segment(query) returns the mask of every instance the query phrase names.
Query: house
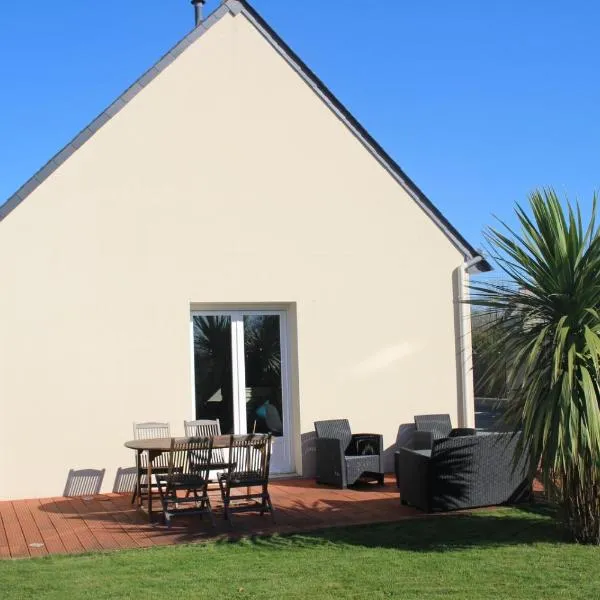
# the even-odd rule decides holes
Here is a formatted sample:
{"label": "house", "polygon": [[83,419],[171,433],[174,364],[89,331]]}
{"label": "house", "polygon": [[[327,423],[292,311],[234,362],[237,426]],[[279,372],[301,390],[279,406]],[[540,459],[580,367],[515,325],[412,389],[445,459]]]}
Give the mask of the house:
{"label": "house", "polygon": [[309,475],[314,471],[313,421],[327,418],[348,417],[354,430],[381,432],[390,455],[402,424],[411,423],[415,413],[449,412],[456,424],[472,425],[473,406],[467,307],[460,302],[470,272],[489,270],[489,266],[334,96],[245,0],[226,0],[87,127],[0,208],[0,414],[0,498],[36,497],[61,494],[70,470],[106,470],[102,490],[112,490],[116,476],[133,463],[132,452],[124,447],[135,421],[170,421],[173,435],[183,434],[183,419],[219,417],[224,431],[274,431],[273,472]]}

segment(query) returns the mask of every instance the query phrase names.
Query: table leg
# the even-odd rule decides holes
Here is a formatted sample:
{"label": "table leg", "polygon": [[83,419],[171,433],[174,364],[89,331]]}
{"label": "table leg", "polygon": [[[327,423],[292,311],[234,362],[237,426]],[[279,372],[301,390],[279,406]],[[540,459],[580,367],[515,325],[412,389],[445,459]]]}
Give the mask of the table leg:
{"label": "table leg", "polygon": [[138,507],[142,507],[142,500],[141,473],[140,475],[141,458],[143,451],[141,450],[137,450],[136,461],[136,493],[137,499],[136,497]]}
{"label": "table leg", "polygon": [[148,511],[148,516],[150,523],[152,520],[152,463],[155,457],[155,453],[148,451],[147,476],[147,491],[148,503],[147,507]]}

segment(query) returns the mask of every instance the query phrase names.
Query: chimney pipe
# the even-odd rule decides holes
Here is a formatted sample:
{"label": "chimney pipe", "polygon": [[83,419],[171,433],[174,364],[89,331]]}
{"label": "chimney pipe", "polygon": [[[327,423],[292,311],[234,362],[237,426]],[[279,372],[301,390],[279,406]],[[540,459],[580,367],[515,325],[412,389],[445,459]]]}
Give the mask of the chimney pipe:
{"label": "chimney pipe", "polygon": [[194,6],[195,18],[195,26],[198,27],[202,23],[203,19],[202,10],[203,10],[203,6],[207,0],[191,0],[192,5]]}

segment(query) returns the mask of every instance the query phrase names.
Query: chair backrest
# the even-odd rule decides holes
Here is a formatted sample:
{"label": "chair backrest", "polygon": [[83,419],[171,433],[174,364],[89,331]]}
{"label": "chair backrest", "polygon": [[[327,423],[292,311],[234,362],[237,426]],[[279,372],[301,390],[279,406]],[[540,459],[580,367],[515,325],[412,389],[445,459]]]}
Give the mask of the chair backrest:
{"label": "chair backrest", "polygon": [[414,417],[415,425],[417,431],[425,431],[433,433],[433,439],[438,439],[448,437],[452,428],[451,419],[449,414],[430,414],[426,415],[417,415]]}
{"label": "chair backrest", "polygon": [[340,440],[344,451],[347,449],[350,444],[352,437],[349,421],[346,419],[339,419],[335,420],[318,421],[314,422],[316,434],[318,438],[331,438]]}
{"label": "chair backrest", "polygon": [[[169,423],[163,422],[134,422],[133,425],[134,439],[142,439],[167,438],[171,437],[170,432],[170,427]],[[168,464],[168,455],[164,453],[153,459],[152,464],[156,467],[166,468]],[[147,466],[148,457],[146,451],[140,455],[140,464],[143,468]]]}
{"label": "chair backrest", "polygon": [[[185,435],[189,437],[208,437],[217,435],[221,435],[220,420],[216,419],[217,420],[198,420],[184,421]],[[224,464],[226,462],[223,450],[221,449],[213,449],[212,455],[213,457],[213,462]]]}
{"label": "chair backrest", "polygon": [[247,435],[231,435],[230,438],[228,462],[229,462],[228,469],[229,476],[234,479],[237,473],[253,473],[253,479],[268,482],[271,450],[271,434],[251,434]]}
{"label": "chair backrest", "polygon": [[133,427],[134,439],[138,440],[139,439],[166,438],[171,437],[170,432],[170,427],[169,423],[163,422],[134,422]]}
{"label": "chair backrest", "polygon": [[189,437],[205,437],[217,435],[221,435],[220,421],[217,419],[215,420],[198,420],[184,421],[185,436]]}
{"label": "chair backrest", "polygon": [[212,456],[212,439],[208,437],[199,437],[195,438],[172,438],[168,461],[167,484],[172,480],[174,475],[184,474],[187,475],[191,474],[199,476],[208,481],[209,472],[211,468]]}

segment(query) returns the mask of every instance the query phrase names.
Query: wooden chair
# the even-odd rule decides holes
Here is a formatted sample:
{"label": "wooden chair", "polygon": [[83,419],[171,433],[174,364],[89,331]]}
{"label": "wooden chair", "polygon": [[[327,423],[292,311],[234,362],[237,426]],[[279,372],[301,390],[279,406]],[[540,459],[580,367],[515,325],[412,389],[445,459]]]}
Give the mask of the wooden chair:
{"label": "wooden chair", "polygon": [[197,438],[172,439],[170,451],[167,459],[168,467],[166,473],[159,473],[157,477],[158,487],[166,525],[170,527],[172,517],[177,515],[200,514],[208,514],[212,525],[215,525],[208,493],[208,476],[211,468],[212,452],[212,439],[207,437]]}
{"label": "wooden chair", "polygon": [[[217,420],[198,420],[184,421],[185,437],[196,437],[201,436],[208,437],[217,435],[221,435],[220,420],[216,419]],[[217,448],[213,450],[216,452]]]}
{"label": "wooden chair", "polygon": [[[184,421],[184,428],[186,437],[208,437],[221,435],[220,421],[218,419],[214,420],[200,420]],[[222,471],[228,468],[228,461],[226,460],[224,450],[219,448],[213,448],[212,455],[212,462],[214,471]],[[210,477],[210,483],[217,483],[216,472],[215,475]]]}
{"label": "wooden chair", "polygon": [[[230,436],[227,471],[219,474],[218,480],[224,507],[224,517],[231,522],[231,512],[253,511],[260,510],[261,517],[266,512],[270,512],[274,522],[274,513],[268,489],[271,448],[271,434],[251,434],[249,435],[234,435]],[[237,490],[245,488],[245,493],[232,494],[232,490]],[[244,505],[236,505],[240,501],[245,501]],[[252,490],[260,487],[260,491]]]}
{"label": "wooden chair", "polygon": [[[136,454],[136,486],[132,496],[131,503],[133,504],[137,498],[140,505],[143,499],[144,489],[146,494],[152,491],[152,482],[143,481],[147,479],[148,457],[146,452]],[[163,422],[134,422],[133,427],[134,439],[171,438],[169,423]],[[155,458],[152,463],[152,467],[153,475],[160,472],[164,473],[168,467],[168,458],[165,454]]]}

